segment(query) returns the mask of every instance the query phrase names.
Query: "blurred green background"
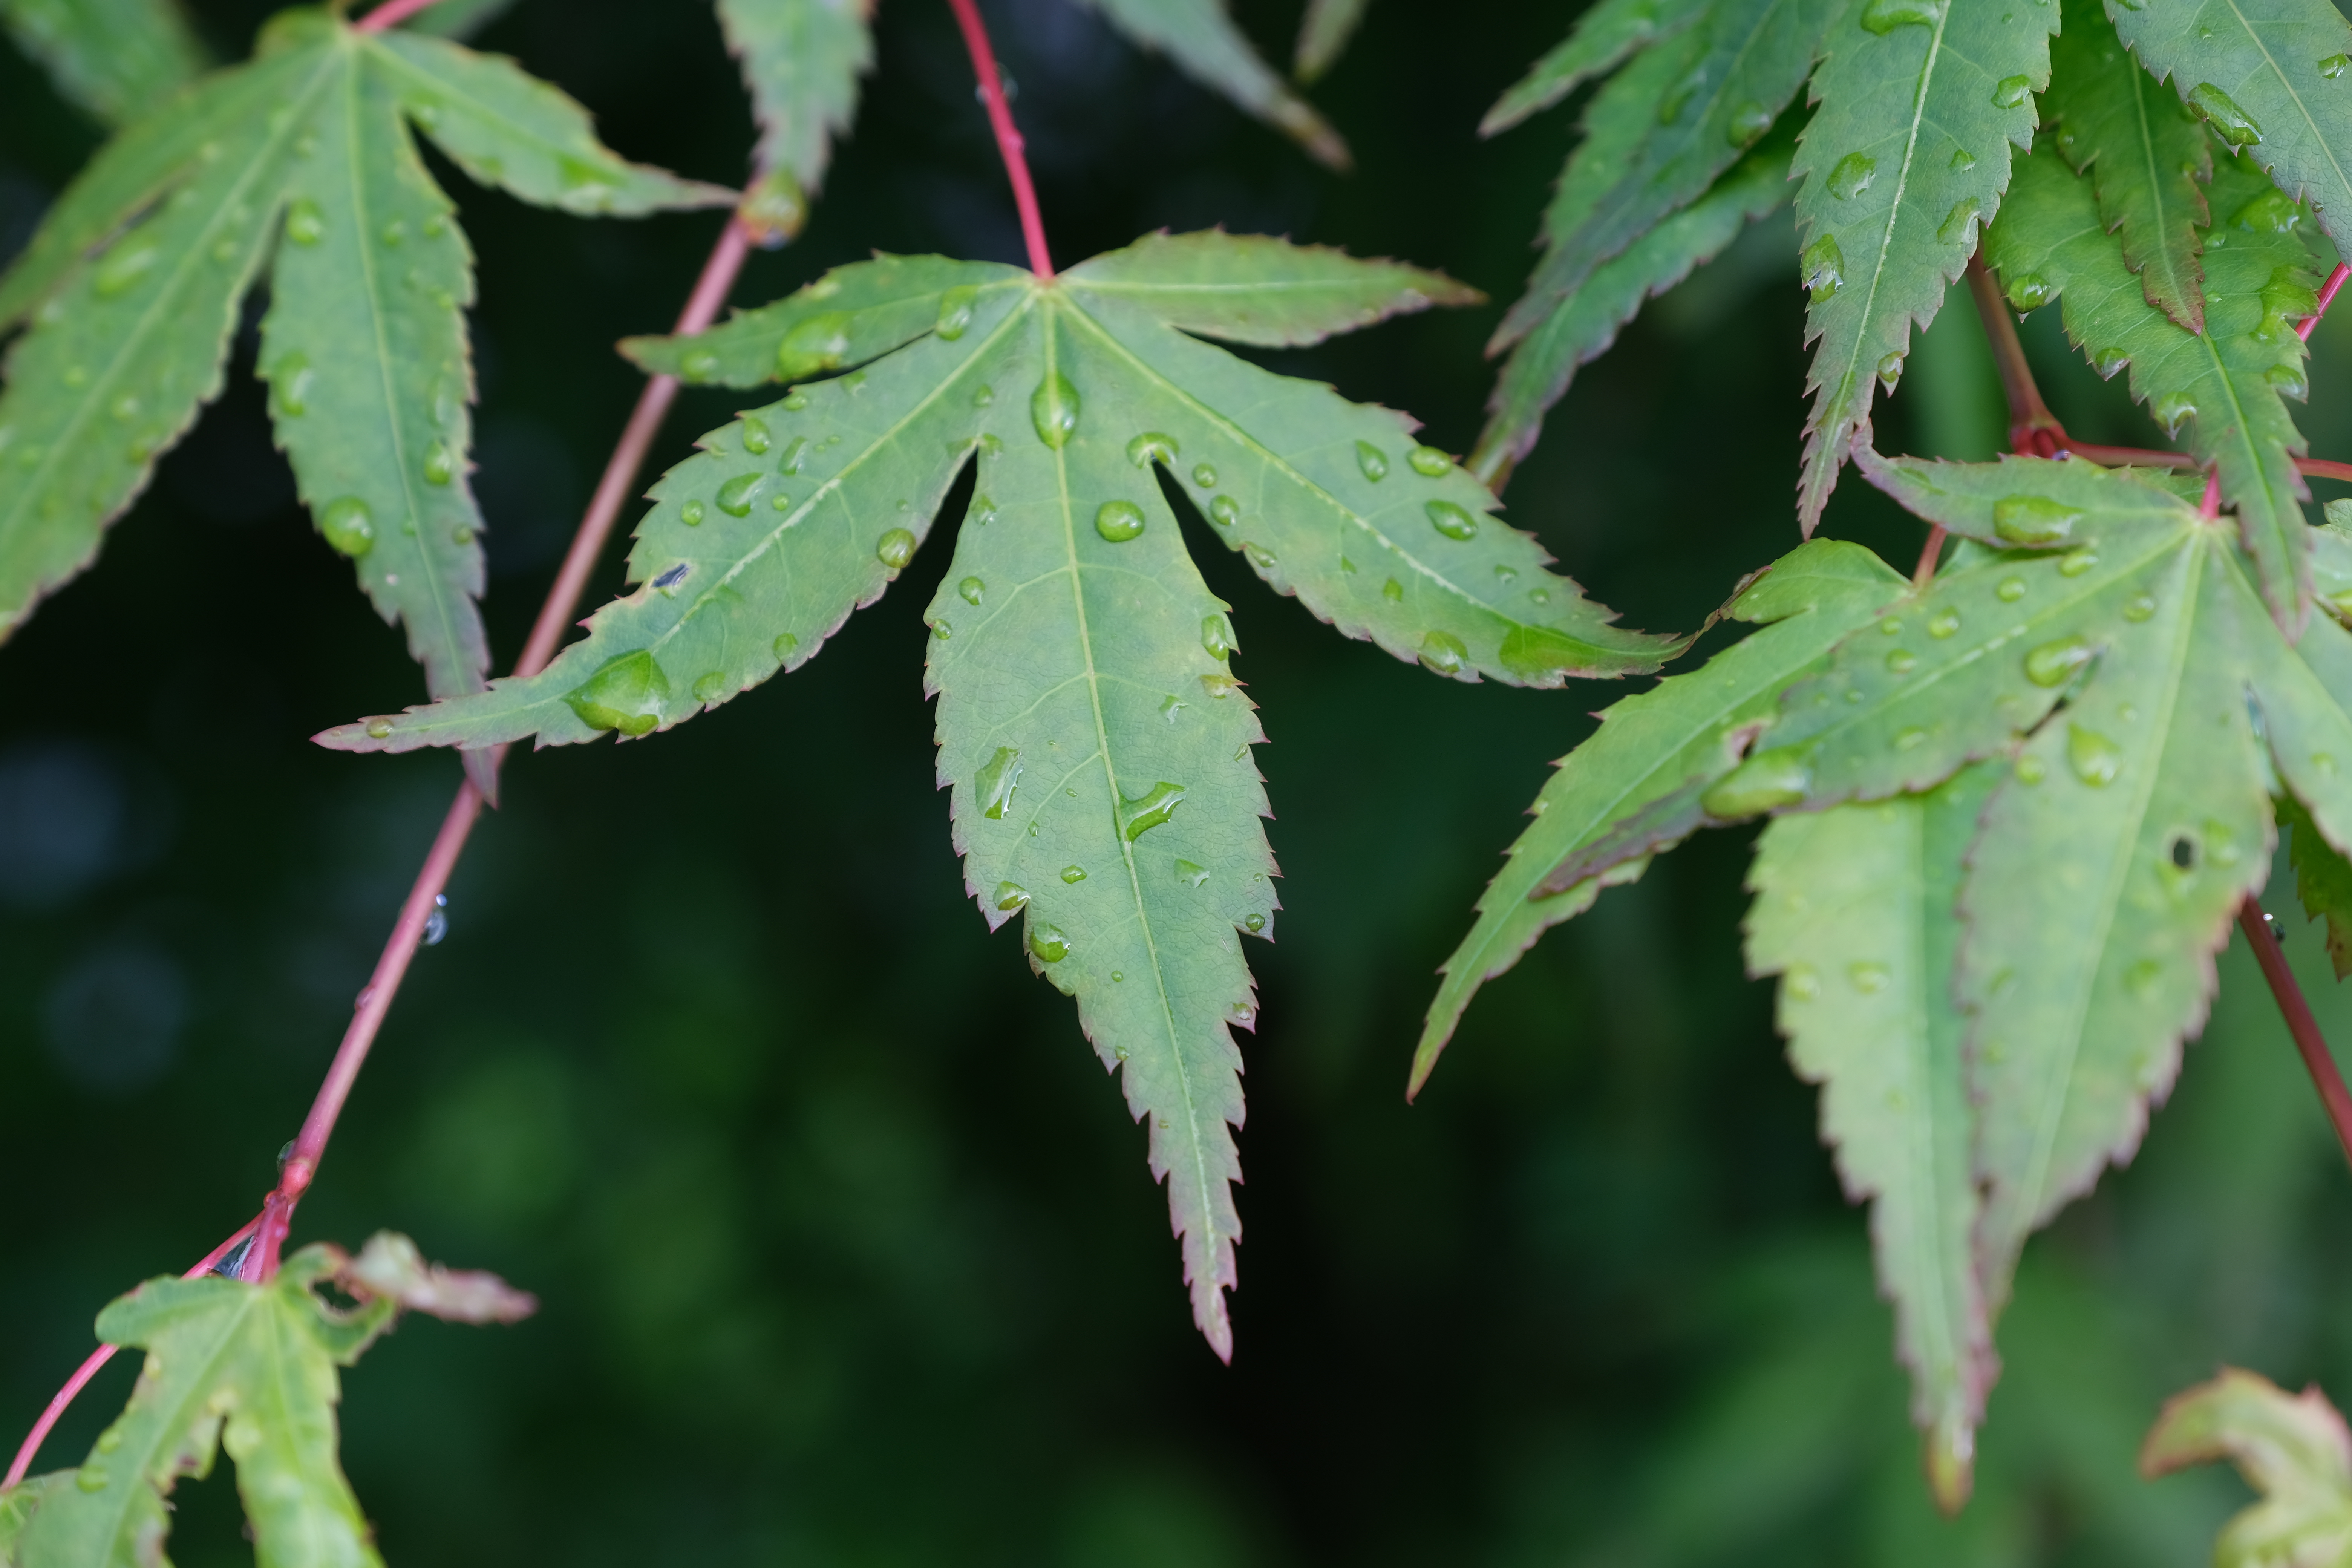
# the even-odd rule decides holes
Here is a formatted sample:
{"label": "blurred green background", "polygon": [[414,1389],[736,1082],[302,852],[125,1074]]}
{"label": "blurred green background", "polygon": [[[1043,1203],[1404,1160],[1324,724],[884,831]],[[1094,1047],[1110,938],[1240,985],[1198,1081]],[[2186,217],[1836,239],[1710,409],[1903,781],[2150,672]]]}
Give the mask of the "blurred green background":
{"label": "blurred green background", "polygon": [[[2197,1564],[2243,1488],[2214,1470],[2142,1484],[2133,1453],[2161,1397],[2227,1361],[2352,1396],[2351,1184],[2252,962],[2233,945],[2213,1018],[2139,1159],[2032,1245],[2007,1321],[1975,1504],[1953,1525],[1928,1508],[1860,1212],[1845,1205],[1737,944],[1748,834],[1706,835],[1548,940],[1482,997],[1420,1105],[1401,1092],[1431,978],[1546,771],[1623,687],[1540,692],[1441,683],[1279,603],[1200,530],[1194,546],[1244,637],[1285,879],[1281,943],[1248,949],[1265,989],[1249,1064],[1237,1357],[1221,1367],[1193,1332],[1144,1145],[1059,997],[961,900],[920,691],[921,609],[950,553],[943,537],[813,666],[656,742],[521,754],[453,886],[450,938],[420,956],[297,1233],[355,1244],[382,1226],[541,1292],[543,1313],[511,1331],[411,1322],[348,1377],[346,1460],[394,1563],[1097,1564]],[[414,700],[415,675],[298,510],[252,382],[249,330],[230,387],[78,582],[0,652],[0,1141],[12,1285],[0,1299],[0,1423],[11,1442],[87,1348],[96,1309],[142,1277],[184,1266],[257,1207],[458,774],[449,756],[347,757],[307,743],[317,729]],[[1570,108],[1485,145],[1478,113],[1570,20],[1572,5],[1381,4],[1317,97],[1356,148],[1359,172],[1334,177],[1065,0],[990,4],[1063,261],[1163,226],[1275,232],[1442,267],[1496,296],[1488,309],[1415,319],[1268,363],[1419,415],[1440,447],[1469,445],[1488,381],[1478,348],[1526,273],[1536,216],[1573,132]],[[1652,309],[1576,385],[1509,490],[1510,514],[1633,626],[1686,628],[1792,542],[1803,320],[1785,212]],[[479,489],[490,520],[492,637],[510,660],[638,384],[609,344],[671,321],[719,219],[582,223],[487,195],[442,165],[481,258]],[[944,5],[891,0],[865,107],[803,242],[751,262],[735,300],[759,303],[872,248],[1017,259],[1013,216]],[[481,36],[590,104],[614,146],[694,175],[740,180],[752,128],[709,7],[691,0],[523,0]],[[1956,295],[1878,426],[1885,447],[1984,457],[2003,417],[1973,316]],[[0,52],[0,257],[18,246],[96,138],[20,58]],[[2152,443],[2153,426],[2067,352],[2046,311],[2025,329],[2054,406],[2083,436]],[[173,1553],[185,1568],[248,1562],[226,1471],[183,1489]],[[2352,454],[2352,320],[2323,329],[2307,430],[2321,455]],[[1910,566],[1920,534],[1848,476],[1825,525]],[[118,1363],[61,1425],[44,1463],[72,1463],[131,1385]],[[2288,944],[2337,1039],[2352,1028],[2313,931],[2290,915]],[[656,468],[754,396],[692,393],[665,435]],[[264,7],[201,0],[210,45],[241,56]],[[1240,16],[1269,55],[1286,56],[1296,0],[1244,0]]]}

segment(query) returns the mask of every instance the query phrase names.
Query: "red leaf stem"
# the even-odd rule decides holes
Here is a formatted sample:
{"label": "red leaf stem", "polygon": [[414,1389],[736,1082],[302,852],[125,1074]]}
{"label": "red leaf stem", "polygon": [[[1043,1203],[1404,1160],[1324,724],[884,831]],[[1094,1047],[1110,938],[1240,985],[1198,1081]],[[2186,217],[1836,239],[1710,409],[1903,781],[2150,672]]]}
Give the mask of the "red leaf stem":
{"label": "red leaf stem", "polygon": [[436,4],[438,0],[386,0],[353,25],[355,30],[363,33],[378,32],[393,26]]}
{"label": "red leaf stem", "polygon": [[2280,1005],[2284,1019],[2348,1162],[2352,1162],[2352,1096],[2259,904],[2255,898],[2248,897],[2239,910],[2239,923]]}
{"label": "red leaf stem", "polygon": [[1042,217],[1025,157],[1025,144],[1010,114],[991,43],[973,0],[949,0],[971,58],[980,90],[1013,194],[1032,269],[1043,280],[1054,278]]}
{"label": "red leaf stem", "polygon": [[2352,267],[2339,262],[2317,294],[2317,307],[2314,314],[2305,319],[2297,327],[2298,335],[2307,342],[2347,278],[2352,276]]}

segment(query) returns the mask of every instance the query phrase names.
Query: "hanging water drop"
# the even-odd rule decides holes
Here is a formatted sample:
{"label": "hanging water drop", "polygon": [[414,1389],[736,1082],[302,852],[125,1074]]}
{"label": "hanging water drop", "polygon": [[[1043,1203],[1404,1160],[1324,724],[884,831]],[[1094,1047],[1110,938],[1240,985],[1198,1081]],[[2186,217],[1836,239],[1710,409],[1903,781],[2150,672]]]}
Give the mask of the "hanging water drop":
{"label": "hanging water drop", "polygon": [[993,906],[999,911],[1013,912],[1024,908],[1030,900],[1030,895],[1026,889],[1015,882],[1006,880],[999,883],[990,897]]}
{"label": "hanging water drop", "polygon": [[1442,630],[1432,630],[1424,636],[1419,650],[1420,662],[1432,672],[1449,677],[1458,675],[1466,663],[1468,656],[1466,647],[1460,639]]}
{"label": "hanging water drop", "polygon": [[445,940],[448,931],[447,900],[446,894],[436,894],[435,908],[428,913],[421,936],[422,946],[436,946]]}
{"label": "hanging water drop", "polygon": [[1901,378],[1906,358],[1905,351],[1891,351],[1880,358],[1875,367],[1878,379],[1889,393],[1895,391]]}
{"label": "hanging water drop", "polygon": [[1257,913],[1251,913],[1244,918],[1243,924],[1247,931],[1253,933],[1258,933],[1263,931],[1266,923],[1264,915]]}
{"label": "hanging water drop", "polygon": [[1820,303],[1831,298],[1843,282],[1843,256],[1834,235],[1823,234],[1808,245],[1801,255],[1801,280],[1813,302]]}
{"label": "hanging water drop", "polygon": [[1221,660],[1226,659],[1238,649],[1230,624],[1223,615],[1213,614],[1203,618],[1202,625],[1202,644],[1212,658]]}
{"label": "hanging water drop", "polygon": [[983,602],[985,588],[984,583],[977,576],[965,576],[958,584],[958,595],[966,602],[974,606],[980,606]]}
{"label": "hanging water drop", "polygon": [[2036,273],[2026,273],[2009,279],[2006,289],[2007,299],[2012,307],[2021,311],[2030,311],[2048,302],[2054,292],[2047,280]]}
{"label": "hanging water drop", "polygon": [[611,659],[588,679],[563,698],[582,721],[593,731],[615,731],[631,737],[643,736],[655,729],[665,712],[671,689],[667,676],[650,652],[643,649]]}
{"label": "hanging water drop", "polygon": [[1028,935],[1028,946],[1038,960],[1045,963],[1058,963],[1066,957],[1070,950],[1070,943],[1063,931],[1052,925],[1037,924],[1031,929]]}
{"label": "hanging water drop", "polygon": [[2093,367],[2103,379],[2111,379],[2128,365],[2130,359],[2129,353],[2117,345],[2095,350],[2092,355]]}
{"label": "hanging water drop", "polygon": [[365,555],[372,549],[375,536],[371,509],[361,498],[346,496],[330,503],[320,512],[318,521],[320,531],[331,547],[348,557],[356,558]]}
{"label": "hanging water drop", "polygon": [[885,532],[877,542],[876,552],[877,558],[887,567],[895,571],[903,568],[910,562],[918,543],[912,532],[905,529],[894,529]]}

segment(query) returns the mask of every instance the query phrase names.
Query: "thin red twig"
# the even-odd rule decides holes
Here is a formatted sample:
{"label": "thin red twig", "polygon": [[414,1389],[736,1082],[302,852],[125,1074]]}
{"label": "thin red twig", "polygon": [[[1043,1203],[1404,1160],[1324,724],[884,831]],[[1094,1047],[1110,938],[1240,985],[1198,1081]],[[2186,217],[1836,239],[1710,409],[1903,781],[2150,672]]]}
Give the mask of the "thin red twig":
{"label": "thin red twig", "polygon": [[2208,471],[2200,509],[2200,514],[2208,522],[2219,517],[2221,506],[2221,489],[2218,469]]}
{"label": "thin red twig", "polygon": [[355,30],[365,33],[381,31],[394,26],[435,4],[438,0],[387,0],[354,24]]}
{"label": "thin red twig", "polygon": [[2348,1162],[2352,1162],[2352,1096],[2256,899],[2250,897],[2241,906],[2238,921],[2279,1004],[2289,1029]]}
{"label": "thin red twig", "polygon": [[[263,1280],[274,1274],[299,1200],[311,1182],[338,1118],[485,801],[471,780],[462,783],[404,906],[318,1095],[260,1215],[244,1226],[190,1273],[207,1271],[248,1235],[257,1237],[239,1277]],[[650,443],[678,390],[674,377],[650,377],[611,458],[514,671],[519,677],[536,673],[549,661],[648,451]],[[677,334],[701,331],[716,318],[749,251],[747,236],[730,217],[675,326]],[[16,1484],[62,1412],[115,1351],[109,1345],[92,1355],[57,1394],[20,1450],[5,1484]],[[371,23],[408,3],[393,0],[366,19]]]}
{"label": "thin red twig", "polygon": [[1934,577],[1947,536],[1947,530],[1939,523],[1931,527],[1914,574],[1915,588],[1924,591]]}
{"label": "thin red twig", "polygon": [[[0,1490],[14,1487],[22,1480],[56,1423],[85,1385],[111,1360],[121,1347],[106,1343],[86,1359],[50,1402],[17,1451],[5,1479],[0,1479]],[[195,1279],[210,1271],[237,1245],[254,1233],[261,1219],[256,1215],[182,1275],[184,1279]]]}
{"label": "thin red twig", "polygon": [[1025,157],[1025,145],[1007,106],[992,49],[974,0],[949,0],[971,58],[980,91],[1012,186],[1033,271],[1044,280],[1054,278],[1042,217]]}
{"label": "thin red twig", "polygon": [[2307,342],[2347,278],[2352,276],[2352,266],[2339,262],[2317,294],[2317,306],[2314,314],[2302,321],[2297,328],[2298,335]]}

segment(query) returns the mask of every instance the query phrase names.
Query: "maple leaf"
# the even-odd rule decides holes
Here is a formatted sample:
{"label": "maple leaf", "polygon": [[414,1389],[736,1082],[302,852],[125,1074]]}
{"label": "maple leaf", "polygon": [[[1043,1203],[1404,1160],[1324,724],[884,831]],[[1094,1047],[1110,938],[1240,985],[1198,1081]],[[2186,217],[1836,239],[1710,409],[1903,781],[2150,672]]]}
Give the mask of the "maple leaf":
{"label": "maple leaf", "polygon": [[1267,66],[1234,23],[1221,0],[1083,0],[1096,8],[1133,43],[1148,50],[1164,53],[1185,73],[1293,139],[1319,162],[1344,173],[1353,165],[1346,142],[1323,117]]}
{"label": "maple leaf", "polygon": [[761,237],[781,240],[796,237],[805,220],[808,202],[821,188],[835,141],[855,116],[858,79],[872,68],[871,0],[718,0],[718,11],[730,47],[738,57],[761,131],[756,162],[762,174],[744,208]]}
{"label": "maple leaf", "polygon": [[1271,934],[1274,866],[1258,822],[1266,805],[1248,750],[1262,735],[1228,662],[1239,644],[1228,611],[1196,574],[1161,479],[1197,498],[1213,532],[1266,582],[1339,627],[1448,678],[1536,683],[1655,668],[1679,644],[1614,628],[1528,537],[1493,518],[1494,498],[1443,453],[1412,441],[1411,420],[1252,365],[1188,333],[1262,345],[1304,344],[1404,311],[1476,297],[1439,275],[1263,238],[1211,233],[1152,237],[1045,281],[1016,268],[917,257],[858,263],[695,338],[629,344],[646,366],[735,384],[863,364],[743,415],[658,482],[629,562],[636,592],[604,608],[541,676],[326,733],[324,743],[356,751],[491,745],[535,735],[541,745],[663,730],[809,658],[855,608],[875,601],[914,556],[960,471],[976,458],[975,489],[929,624],[929,689],[939,696],[940,781],[952,787],[956,843],[991,928],[1022,914],[1033,965],[1079,1002],[1082,1024],[1150,1129],[1153,1170],[1167,1176],[1199,1324],[1222,1354],[1231,1345],[1221,1290],[1234,1280],[1231,1124],[1243,1114],[1230,1028],[1255,1016],[1239,934]]}
{"label": "maple leaf", "polygon": [[2194,1464],[2230,1458],[2263,1499],[2229,1520],[2216,1543],[2216,1568],[2337,1568],[2352,1556],[2352,1437],[2342,1417],[2315,1385],[2292,1397],[2263,1376],[2226,1367],[2217,1377],[2168,1399],[2143,1445],[2138,1464],[2150,1479]]}
{"label": "maple leaf", "polygon": [[1294,74],[1301,83],[1311,84],[1324,75],[1336,61],[1360,24],[1370,0],[1308,0],[1295,47]]}
{"label": "maple leaf", "polygon": [[[150,1353],[123,1414],[101,1434],[79,1469],[33,1479],[0,1496],[0,1558],[18,1568],[135,1568],[163,1562],[172,1491],[182,1476],[205,1477],[221,1447],[233,1458],[259,1568],[381,1568],[372,1531],[339,1463],[337,1368],[350,1365],[391,1325],[403,1303],[398,1289],[381,1288],[348,1312],[329,1306],[317,1289],[331,1280],[350,1284],[354,1262],[333,1247],[314,1246],[292,1256],[271,1282],[256,1284],[214,1275],[152,1279],[108,1307],[97,1321],[100,1340]],[[492,1278],[400,1267],[415,1253],[405,1237],[378,1236],[361,1257],[376,1268],[369,1282],[414,1284],[432,1275],[470,1281],[474,1296],[516,1297]]]}
{"label": "maple leaf", "polygon": [[2300,210],[2257,171],[2228,159],[2213,169],[2210,201],[2223,217],[2205,245],[2206,298],[2201,331],[2190,331],[2154,303],[2105,226],[2089,182],[2047,147],[2020,162],[2008,205],[1986,238],[1985,254],[2014,305],[2026,310],[2057,300],[2069,337],[2105,377],[2129,367],[2129,388],[2174,435],[2187,429],[2189,450],[2219,473],[2223,499],[2235,509],[2271,610],[2290,631],[2300,626],[2311,595],[2310,531],[2298,504],[2309,492],[2294,462],[2305,447],[2284,401],[2305,395],[2307,350],[2295,323],[2316,309],[2312,257],[2298,229]]}
{"label": "maple leaf", "polygon": [[45,68],[62,96],[106,124],[116,124],[145,113],[195,79],[207,65],[205,50],[176,0],[0,0],[0,21],[18,47]]}
{"label": "maple leaf", "polygon": [[481,517],[467,482],[472,376],[463,312],[472,295],[470,258],[449,201],[433,183],[409,134],[414,125],[477,181],[570,213],[625,215],[730,202],[732,194],[625,163],[594,141],[584,110],[507,62],[427,36],[360,33],[327,13],[292,11],[268,25],[252,62],[214,74],[114,138],[69,187],[0,285],[0,331],[30,321],[10,352],[0,408],[0,635],[91,561],[105,525],[125,510],[219,384],[242,298],[267,269],[271,302],[261,330],[274,426],[315,521],[385,618],[401,622],[434,694],[478,689],[488,657],[474,598],[482,585]]}

